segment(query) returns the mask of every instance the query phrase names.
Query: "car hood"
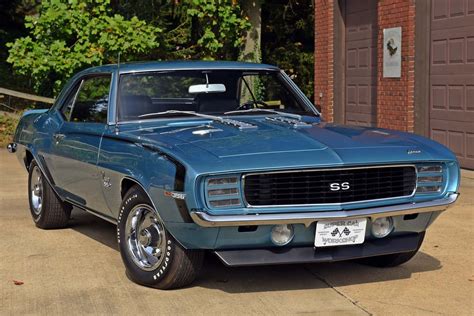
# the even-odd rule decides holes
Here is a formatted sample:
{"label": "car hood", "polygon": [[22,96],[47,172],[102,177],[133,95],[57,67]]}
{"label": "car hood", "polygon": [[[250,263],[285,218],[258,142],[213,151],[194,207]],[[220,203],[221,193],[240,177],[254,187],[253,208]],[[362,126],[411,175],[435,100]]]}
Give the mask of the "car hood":
{"label": "car hood", "polygon": [[436,143],[412,134],[382,129],[331,124],[317,122],[301,127],[296,127],[291,124],[271,121],[264,118],[246,118],[245,122],[253,124],[255,128],[245,129],[210,121],[204,121],[154,127],[144,127],[127,132],[144,141],[154,142],[169,148],[171,153],[182,157],[185,162],[192,161],[208,169],[216,169],[216,166],[226,166],[223,168],[244,169],[274,168],[301,166],[334,165],[414,161],[439,159],[444,148]]}

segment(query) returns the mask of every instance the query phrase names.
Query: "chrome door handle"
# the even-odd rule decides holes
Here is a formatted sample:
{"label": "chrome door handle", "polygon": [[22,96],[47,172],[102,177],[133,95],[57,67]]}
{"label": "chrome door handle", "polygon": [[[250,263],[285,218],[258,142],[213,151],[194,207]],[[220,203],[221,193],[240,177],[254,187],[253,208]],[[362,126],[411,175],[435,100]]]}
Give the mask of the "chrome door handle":
{"label": "chrome door handle", "polygon": [[61,134],[57,133],[58,134],[54,134],[53,137],[56,142],[58,142],[63,139],[64,139],[66,135],[65,134]]}

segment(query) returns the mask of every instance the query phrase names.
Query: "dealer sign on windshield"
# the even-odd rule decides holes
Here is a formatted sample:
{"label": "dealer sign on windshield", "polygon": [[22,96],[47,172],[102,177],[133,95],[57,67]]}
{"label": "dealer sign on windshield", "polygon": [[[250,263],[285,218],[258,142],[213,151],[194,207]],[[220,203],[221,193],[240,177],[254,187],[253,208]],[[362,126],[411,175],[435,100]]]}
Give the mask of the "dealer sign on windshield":
{"label": "dealer sign on windshield", "polygon": [[348,245],[359,244],[364,243],[367,220],[365,217],[360,219],[354,219],[331,221],[318,221],[316,225],[315,242],[315,247],[322,247]]}

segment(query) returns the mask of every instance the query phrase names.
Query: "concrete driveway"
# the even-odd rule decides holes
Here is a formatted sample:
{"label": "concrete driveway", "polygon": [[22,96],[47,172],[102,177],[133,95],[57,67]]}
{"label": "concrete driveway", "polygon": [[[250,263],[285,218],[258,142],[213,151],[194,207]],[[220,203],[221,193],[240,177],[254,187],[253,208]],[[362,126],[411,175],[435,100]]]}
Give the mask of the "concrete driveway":
{"label": "concrete driveway", "polygon": [[[421,250],[412,261],[400,267],[388,269],[371,268],[353,263],[346,263],[240,268],[226,268],[212,255],[208,255],[202,275],[191,287],[170,291],[161,291],[136,285],[127,279],[117,248],[114,225],[74,209],[70,229],[43,231],[35,227],[29,213],[27,198],[27,175],[14,156],[0,149],[0,314],[191,314],[195,315],[238,314],[291,314],[390,315],[419,314],[474,315],[474,254],[473,250],[474,172],[464,172],[460,201],[441,216],[428,232]],[[13,280],[23,281],[23,285],[15,285]]]}

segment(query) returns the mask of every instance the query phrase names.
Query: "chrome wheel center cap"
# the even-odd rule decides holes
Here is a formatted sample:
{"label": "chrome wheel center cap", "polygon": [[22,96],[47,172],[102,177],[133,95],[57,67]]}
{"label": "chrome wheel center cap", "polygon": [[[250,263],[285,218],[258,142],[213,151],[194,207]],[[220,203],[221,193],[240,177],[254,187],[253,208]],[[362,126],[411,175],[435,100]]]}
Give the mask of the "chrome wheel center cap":
{"label": "chrome wheel center cap", "polygon": [[145,230],[142,230],[139,237],[139,241],[142,246],[146,247],[150,245],[152,240],[152,236],[148,229],[143,229]]}
{"label": "chrome wheel center cap", "polygon": [[31,176],[30,189],[31,194],[30,196],[30,200],[32,208],[32,212],[33,211],[35,215],[39,215],[41,213],[42,207],[43,192],[42,175],[38,167],[34,166]]}

